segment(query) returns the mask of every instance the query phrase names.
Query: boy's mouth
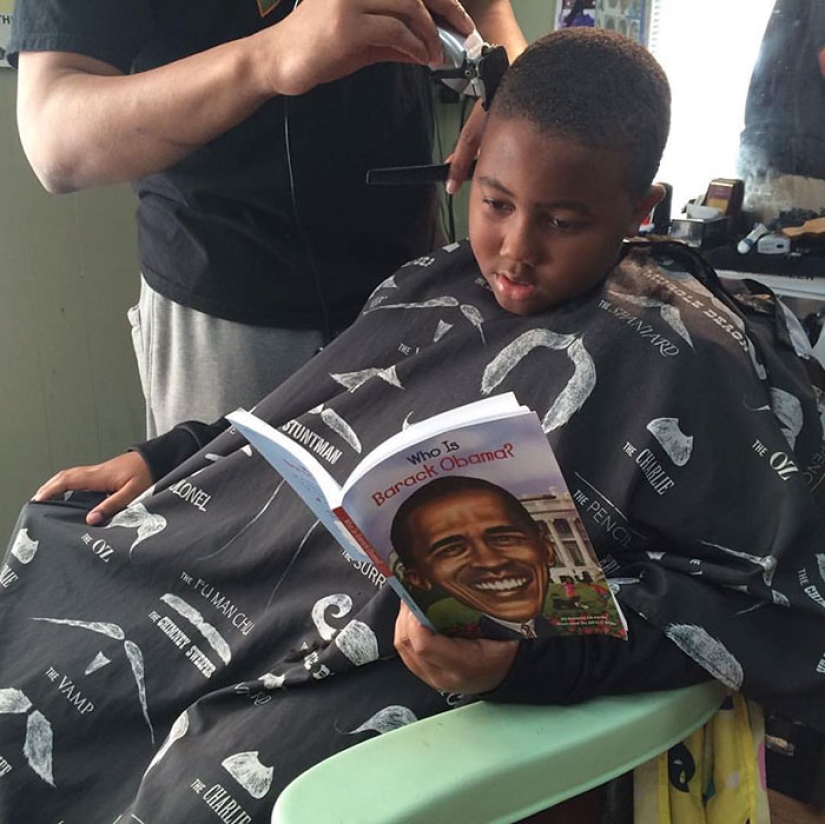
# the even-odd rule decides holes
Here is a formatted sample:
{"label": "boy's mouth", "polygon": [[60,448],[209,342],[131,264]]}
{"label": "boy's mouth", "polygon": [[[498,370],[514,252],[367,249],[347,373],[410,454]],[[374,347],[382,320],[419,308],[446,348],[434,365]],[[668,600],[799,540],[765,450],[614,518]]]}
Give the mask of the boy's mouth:
{"label": "boy's mouth", "polygon": [[494,275],[495,286],[502,296],[508,300],[515,301],[521,301],[531,296],[534,291],[534,287],[533,283],[526,279],[506,272],[495,272]]}

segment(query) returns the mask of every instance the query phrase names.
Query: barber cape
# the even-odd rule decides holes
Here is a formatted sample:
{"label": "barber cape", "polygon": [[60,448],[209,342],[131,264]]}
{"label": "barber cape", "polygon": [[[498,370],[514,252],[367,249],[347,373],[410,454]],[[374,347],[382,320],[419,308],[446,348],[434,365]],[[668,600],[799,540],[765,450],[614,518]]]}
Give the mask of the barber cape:
{"label": "barber cape", "polygon": [[[685,247],[629,248],[612,274],[587,295],[531,318],[501,311],[480,275],[467,244],[456,244],[409,263],[377,288],[356,323],[258,406],[255,413],[308,447],[341,482],[365,453],[409,423],[488,395],[510,391],[538,413],[594,545],[624,609],[638,613],[727,686],[825,728],[825,566],[823,408],[806,372],[805,342],[770,293],[740,284],[736,301],[727,296],[710,272]],[[459,697],[433,691],[405,670],[391,647],[398,600],[372,565],[351,561],[265,461],[232,429],[212,441],[104,527],[88,527],[83,496],[26,506],[14,531],[0,576],[0,819],[75,824],[268,821],[274,799],[287,782],[329,754],[455,704]]]}

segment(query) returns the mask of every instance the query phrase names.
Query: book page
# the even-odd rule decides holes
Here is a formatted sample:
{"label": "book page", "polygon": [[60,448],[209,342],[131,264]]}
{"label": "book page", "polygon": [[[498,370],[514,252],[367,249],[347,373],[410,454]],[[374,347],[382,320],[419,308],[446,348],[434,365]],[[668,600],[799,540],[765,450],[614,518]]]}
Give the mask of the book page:
{"label": "book page", "polygon": [[365,560],[366,556],[350,533],[345,529],[333,512],[340,498],[341,490],[337,482],[312,454],[287,436],[246,410],[240,409],[226,416],[239,431],[281,475],[349,554],[359,560]]}

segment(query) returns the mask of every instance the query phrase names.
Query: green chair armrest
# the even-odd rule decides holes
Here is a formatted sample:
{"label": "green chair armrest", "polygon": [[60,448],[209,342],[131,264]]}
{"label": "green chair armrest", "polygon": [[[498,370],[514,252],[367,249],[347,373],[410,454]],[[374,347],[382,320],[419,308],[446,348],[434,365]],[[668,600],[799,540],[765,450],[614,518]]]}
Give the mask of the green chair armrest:
{"label": "green chair armrest", "polygon": [[726,691],[717,681],[671,691],[604,697],[571,706],[546,706],[505,705],[480,702],[431,717],[369,740],[322,761],[292,781],[277,800],[271,824],[440,824],[509,824],[608,781],[657,756],[704,724],[718,710]]}

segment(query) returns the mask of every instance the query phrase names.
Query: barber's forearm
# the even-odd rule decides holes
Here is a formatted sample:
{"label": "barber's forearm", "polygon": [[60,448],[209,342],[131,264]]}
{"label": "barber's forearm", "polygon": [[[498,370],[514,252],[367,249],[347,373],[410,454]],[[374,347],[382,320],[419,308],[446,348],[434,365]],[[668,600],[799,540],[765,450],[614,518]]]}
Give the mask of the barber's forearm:
{"label": "barber's forearm", "polygon": [[255,59],[259,44],[249,37],[147,72],[125,76],[100,61],[74,54],[37,52],[20,54],[18,121],[22,142],[30,163],[48,191],[65,192],[101,184],[125,182],[168,167],[249,116],[267,99],[266,82]]}
{"label": "barber's forearm", "polygon": [[305,0],[282,21],[256,33],[152,70],[126,76],[107,64],[82,55],[59,52],[29,52],[19,55],[18,121],[25,152],[42,183],[51,191],[69,191],[94,185],[128,181],[168,167],[245,119],[268,99],[278,94],[299,95],[322,83],[331,82],[376,62],[395,61],[425,64],[440,61],[441,47],[431,14],[444,17],[456,28],[469,31],[470,21],[456,0]]}
{"label": "barber's forearm", "polygon": [[486,41],[505,46],[511,62],[526,48],[527,42],[516,19],[510,0],[465,0],[464,4],[474,21],[479,31]]}

